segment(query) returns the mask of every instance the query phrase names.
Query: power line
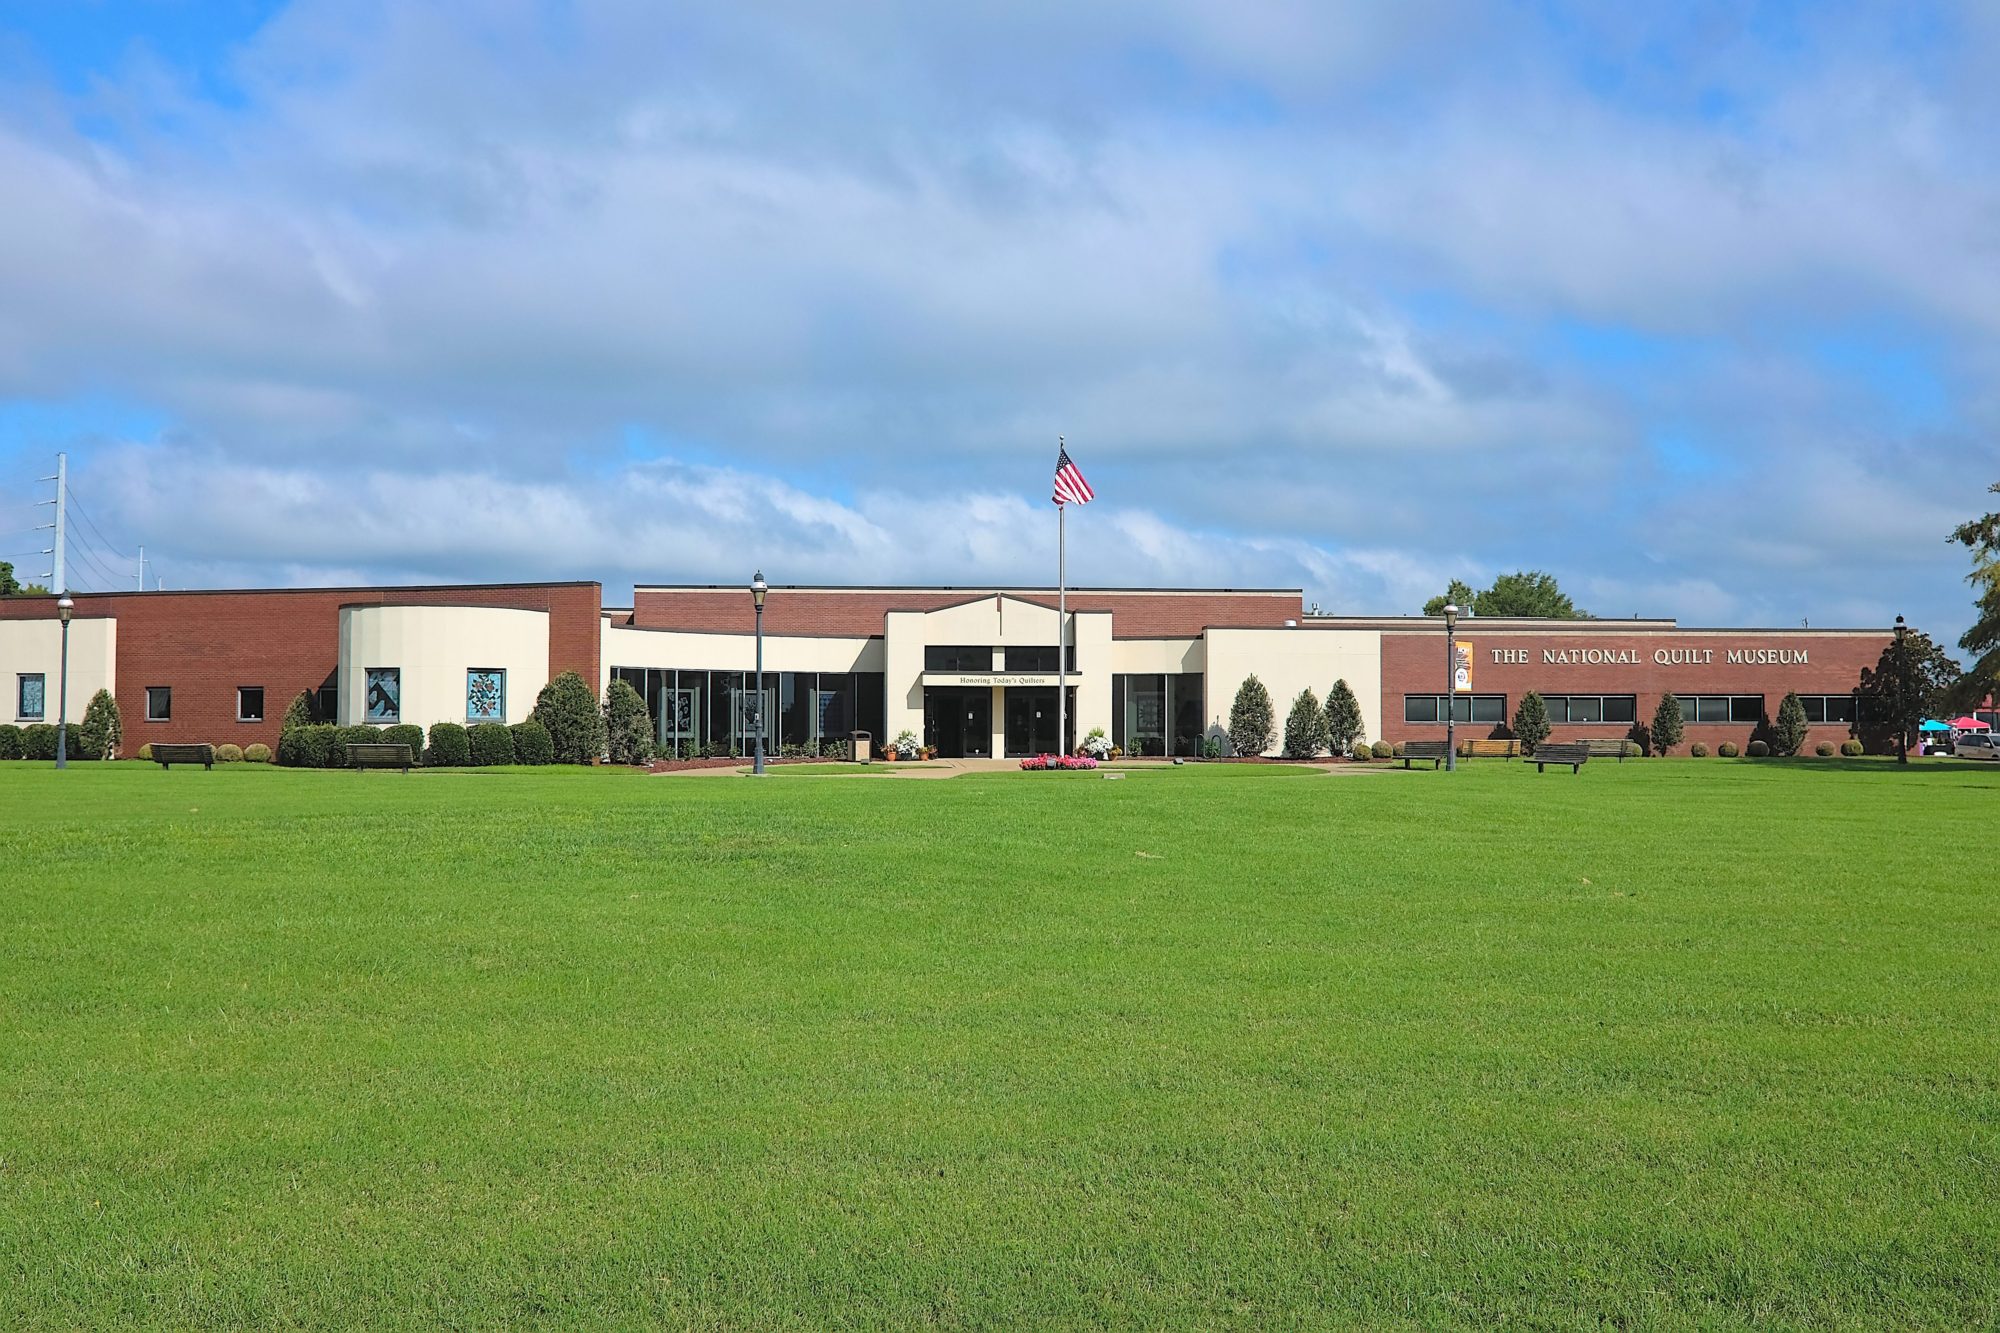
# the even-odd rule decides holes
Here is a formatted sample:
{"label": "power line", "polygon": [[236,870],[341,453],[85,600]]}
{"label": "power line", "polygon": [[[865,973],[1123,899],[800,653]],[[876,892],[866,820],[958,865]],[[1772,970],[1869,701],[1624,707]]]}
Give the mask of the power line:
{"label": "power line", "polygon": [[129,561],[134,557],[119,550],[115,544],[105,537],[78,500],[72,483],[66,487],[70,507],[83,519],[85,524],[97,538],[100,544],[112,554]]}

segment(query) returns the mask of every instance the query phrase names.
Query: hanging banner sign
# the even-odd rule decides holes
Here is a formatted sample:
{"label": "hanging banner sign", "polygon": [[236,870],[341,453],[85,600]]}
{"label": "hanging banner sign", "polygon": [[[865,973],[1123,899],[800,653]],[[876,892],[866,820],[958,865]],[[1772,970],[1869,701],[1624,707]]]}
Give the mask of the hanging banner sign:
{"label": "hanging banner sign", "polygon": [[1454,693],[1470,691],[1473,687],[1472,674],[1472,662],[1473,646],[1470,641],[1455,641],[1453,647],[1452,689]]}

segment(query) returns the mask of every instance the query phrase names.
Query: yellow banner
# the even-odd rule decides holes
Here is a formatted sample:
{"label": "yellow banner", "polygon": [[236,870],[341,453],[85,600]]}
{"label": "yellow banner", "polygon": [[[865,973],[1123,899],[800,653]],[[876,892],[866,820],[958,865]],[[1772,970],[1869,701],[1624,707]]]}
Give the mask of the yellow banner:
{"label": "yellow banner", "polygon": [[1472,665],[1473,646],[1470,641],[1455,641],[1453,657],[1453,693],[1468,692],[1473,688]]}

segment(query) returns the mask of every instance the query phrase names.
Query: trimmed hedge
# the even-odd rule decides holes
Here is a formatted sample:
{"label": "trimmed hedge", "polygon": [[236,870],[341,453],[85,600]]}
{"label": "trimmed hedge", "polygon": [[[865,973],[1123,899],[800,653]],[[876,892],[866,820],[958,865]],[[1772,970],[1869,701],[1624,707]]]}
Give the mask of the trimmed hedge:
{"label": "trimmed hedge", "polygon": [[607,741],[605,722],[594,693],[576,671],[565,671],[543,687],[532,713],[533,720],[542,724],[550,738],[555,762],[567,764],[593,764],[604,754]]}
{"label": "trimmed hedge", "polygon": [[552,740],[546,728],[538,721],[531,719],[508,727],[512,737],[516,763],[529,766],[543,766],[554,763],[554,752]]}
{"label": "trimmed hedge", "polygon": [[1822,758],[1835,756],[1836,750],[1832,743],[1822,741],[1817,744],[1814,751],[1817,756]]}
{"label": "trimmed hedge", "polygon": [[152,746],[149,744],[141,744],[136,752],[136,758],[142,761],[151,761],[153,757],[152,752]]}
{"label": "trimmed hedge", "polygon": [[395,744],[403,744],[409,746],[413,759],[420,762],[425,749],[425,736],[423,728],[415,724],[400,724],[386,727],[381,730],[377,739],[382,743]]}
{"label": "trimmed hedge", "polygon": [[233,763],[242,762],[244,755],[243,749],[232,743],[224,743],[215,747],[215,760],[220,763]]}
{"label": "trimmed hedge", "polygon": [[1753,758],[1767,757],[1771,752],[1771,747],[1764,741],[1760,739],[1750,741],[1747,750],[1747,756]]}
{"label": "trimmed hedge", "polygon": [[475,725],[469,729],[470,764],[481,767],[512,765],[515,761],[515,740],[512,732],[504,724],[489,722]]}
{"label": "trimmed hedge", "polygon": [[1357,740],[1354,744],[1350,754],[1351,759],[1361,762],[1371,761],[1373,754],[1371,746],[1365,742]]}
{"label": "trimmed hedge", "polygon": [[437,767],[465,767],[471,762],[470,739],[463,724],[449,722],[440,722],[432,725],[429,735],[430,744],[425,757],[425,765]]}
{"label": "trimmed hedge", "polygon": [[1387,742],[1377,741],[1370,748],[1373,757],[1377,759],[1388,759],[1394,757],[1394,747]]}
{"label": "trimmed hedge", "polygon": [[1739,750],[1736,744],[1732,742],[1722,742],[1718,747],[1717,752],[1720,758],[1736,758],[1739,754]]}
{"label": "trimmed hedge", "polygon": [[309,724],[287,728],[281,735],[277,756],[280,765],[303,768],[324,768],[329,766],[329,755],[336,753],[336,739],[340,729],[331,724]]}
{"label": "trimmed hedge", "polygon": [[[273,757],[272,750],[267,746],[261,743],[254,743],[244,748],[243,757],[246,762],[253,763],[270,763]],[[151,757],[149,753],[142,757]],[[145,747],[149,752],[150,747]]]}
{"label": "trimmed hedge", "polygon": [[381,729],[372,726],[358,725],[336,727],[336,734],[324,766],[338,769],[348,767],[345,748],[348,744],[372,744],[381,742]]}
{"label": "trimmed hedge", "polygon": [[1860,757],[1864,754],[1865,748],[1860,740],[1851,738],[1840,743],[1840,754],[1845,757]]}
{"label": "trimmed hedge", "polygon": [[23,728],[23,752],[26,759],[38,761],[51,761],[57,756],[57,729],[54,724],[36,723]]}
{"label": "trimmed hedge", "polygon": [[1709,756],[1710,750],[1705,742],[1694,742],[1690,748],[1690,756],[1696,758],[1704,758]]}
{"label": "trimmed hedge", "polygon": [[23,730],[15,724],[0,724],[0,760],[18,760],[24,758]]}

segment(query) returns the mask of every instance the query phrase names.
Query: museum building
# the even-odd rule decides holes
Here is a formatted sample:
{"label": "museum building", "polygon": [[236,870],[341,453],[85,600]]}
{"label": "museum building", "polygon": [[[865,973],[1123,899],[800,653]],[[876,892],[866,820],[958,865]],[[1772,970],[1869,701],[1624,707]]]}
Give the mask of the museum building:
{"label": "museum building", "polygon": [[[883,741],[911,731],[948,756],[1017,756],[1057,750],[1057,689],[1067,691],[1068,748],[1099,727],[1130,755],[1190,755],[1224,730],[1237,687],[1254,673],[1269,690],[1278,729],[1300,689],[1322,697],[1340,679],[1357,695],[1369,740],[1441,739],[1452,717],[1461,737],[1503,736],[1522,695],[1533,689],[1546,698],[1557,740],[1638,734],[1666,692],[1680,696],[1688,740],[1747,742],[1774,717],[1787,691],[1802,695],[1815,743],[1851,734],[1856,683],[1894,639],[1889,629],[1684,629],[1671,620],[1461,619],[1450,638],[1437,618],[1307,615],[1300,589],[1070,589],[1066,661],[1059,662],[1057,595],[1049,588],[772,586],[764,606],[764,713],[768,746],[822,749],[860,729]],[[273,743],[288,703],[303,690],[320,719],[348,724],[520,722],[552,676],[573,669],[601,689],[622,678],[644,696],[660,743],[682,752],[748,750],[757,732],[756,613],[745,587],[639,585],[629,607],[604,607],[597,582],[423,587],[73,594],[67,710],[74,724],[94,691],[108,688],[120,702],[127,753],[150,741]],[[0,600],[0,678],[11,694],[0,722],[55,721],[62,636],[54,598]]]}

